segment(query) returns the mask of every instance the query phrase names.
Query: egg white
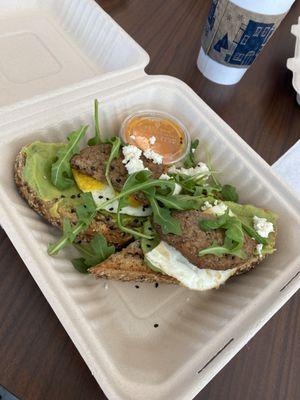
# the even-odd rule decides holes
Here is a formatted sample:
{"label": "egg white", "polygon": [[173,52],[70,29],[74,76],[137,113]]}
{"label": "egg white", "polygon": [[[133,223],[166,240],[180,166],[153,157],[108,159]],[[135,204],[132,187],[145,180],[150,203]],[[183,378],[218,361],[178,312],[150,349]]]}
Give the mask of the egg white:
{"label": "egg white", "polygon": [[162,240],[157,246],[145,255],[146,260],[150,262],[154,266],[166,274],[175,278],[185,286],[190,289],[202,291],[217,288],[222,284],[236,272],[237,268],[220,271],[208,269],[201,269],[190,263],[179,251]]}
{"label": "egg white", "polygon": [[[115,190],[107,185],[106,185],[101,189],[91,191],[92,196],[96,205],[100,205],[108,200],[109,200],[116,196]],[[136,207],[130,206],[126,206],[121,209],[119,213],[123,214],[140,217],[144,217],[148,216],[152,214],[152,210],[150,206],[144,207],[141,205]],[[117,213],[119,201],[117,200],[112,203],[104,207],[104,211],[105,210],[112,213]]]}

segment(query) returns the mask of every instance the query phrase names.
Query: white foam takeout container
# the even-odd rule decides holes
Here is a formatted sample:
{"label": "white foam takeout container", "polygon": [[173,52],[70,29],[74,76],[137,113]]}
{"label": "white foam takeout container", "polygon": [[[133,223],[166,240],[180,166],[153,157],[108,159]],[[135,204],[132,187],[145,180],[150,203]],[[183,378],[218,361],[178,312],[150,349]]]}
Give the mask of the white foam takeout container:
{"label": "white foam takeout container", "polygon": [[[24,262],[108,398],[125,400],[148,399],[155,400],[192,399],[298,289],[300,284],[299,226],[300,218],[299,200],[260,157],[183,82],[170,77],[145,75],[144,68],[149,60],[148,55],[108,16],[92,0],[60,0],[26,1],[0,0],[0,84],[0,147],[1,151],[0,166],[0,221]],[[36,139],[52,141],[62,140],[72,129],[84,123],[92,124],[93,100],[96,96],[100,100],[101,128],[108,135],[116,134],[125,116],[144,108],[161,110],[172,114],[186,125],[193,137],[198,137],[208,145],[215,168],[223,171],[227,181],[237,186],[243,201],[272,209],[280,215],[277,251],[252,272],[233,279],[220,289],[202,293],[174,286],[141,284],[139,291],[130,283],[97,280],[76,272],[68,260],[70,250],[66,250],[53,259],[46,254],[47,244],[59,236],[57,230],[46,223],[21,199],[15,187],[13,177],[13,162],[20,148]]]}
{"label": "white foam takeout container", "polygon": [[292,34],[296,37],[295,52],[294,57],[287,60],[287,66],[293,73],[293,86],[297,93],[297,101],[300,106],[300,17],[299,17],[297,25],[293,25],[291,29]]}

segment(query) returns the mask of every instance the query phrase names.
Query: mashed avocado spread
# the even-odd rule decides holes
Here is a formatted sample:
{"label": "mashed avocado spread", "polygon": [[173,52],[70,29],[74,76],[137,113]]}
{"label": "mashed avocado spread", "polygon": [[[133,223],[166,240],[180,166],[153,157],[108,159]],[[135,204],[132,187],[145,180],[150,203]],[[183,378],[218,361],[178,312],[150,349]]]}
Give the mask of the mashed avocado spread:
{"label": "mashed avocado spread", "polygon": [[[272,222],[276,231],[276,228],[278,216],[270,211],[250,205],[242,205],[237,203],[226,201],[225,203],[231,210],[241,221],[243,223],[249,226],[253,227],[253,217],[256,216],[262,218],[266,218],[268,222]],[[269,254],[274,252],[275,248],[275,232],[271,232],[266,240],[267,243],[263,246],[262,254]]]}
{"label": "mashed avocado spread", "polygon": [[74,195],[81,193],[75,183],[71,188],[64,190],[60,190],[53,185],[51,181],[51,166],[56,160],[56,155],[58,150],[65,145],[61,143],[49,143],[37,141],[24,148],[23,152],[26,154],[26,161],[23,173],[23,179],[37,194],[42,200],[47,201],[63,198],[69,198]]}

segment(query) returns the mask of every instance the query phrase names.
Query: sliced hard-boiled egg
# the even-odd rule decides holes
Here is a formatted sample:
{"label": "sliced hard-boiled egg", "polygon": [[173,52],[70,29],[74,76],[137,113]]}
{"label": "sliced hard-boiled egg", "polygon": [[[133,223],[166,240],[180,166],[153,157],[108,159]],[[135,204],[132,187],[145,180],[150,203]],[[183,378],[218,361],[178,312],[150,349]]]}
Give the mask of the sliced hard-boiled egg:
{"label": "sliced hard-boiled egg", "polygon": [[145,255],[146,260],[150,262],[154,266],[166,274],[175,278],[185,286],[191,289],[202,291],[217,288],[222,284],[236,272],[237,268],[230,269],[221,271],[208,269],[201,269],[190,263],[179,251],[162,240],[157,246]]}
{"label": "sliced hard-boiled egg", "polygon": [[[73,175],[77,185],[82,192],[89,192],[91,193],[95,203],[97,206],[115,197],[118,193],[106,183],[101,182],[78,171],[73,170]],[[121,214],[125,214],[133,216],[142,217],[151,215],[152,211],[151,207],[147,205],[143,205],[132,196],[129,199],[129,205],[122,208],[120,211]],[[103,208],[105,210],[112,213],[117,213],[118,207],[118,202],[117,200]]]}

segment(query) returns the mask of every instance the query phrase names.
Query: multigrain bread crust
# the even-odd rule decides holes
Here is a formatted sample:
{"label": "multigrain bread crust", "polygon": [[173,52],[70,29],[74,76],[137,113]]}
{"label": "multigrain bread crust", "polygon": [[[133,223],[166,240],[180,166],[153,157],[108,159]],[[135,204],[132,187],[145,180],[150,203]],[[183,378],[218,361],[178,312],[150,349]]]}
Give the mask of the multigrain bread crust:
{"label": "multigrain bread crust", "polygon": [[[62,229],[63,219],[67,216],[74,223],[76,223],[77,219],[76,213],[68,210],[60,210],[59,217],[54,217],[50,210],[57,200],[46,201],[39,198],[37,194],[23,179],[23,171],[26,161],[26,154],[21,151],[16,158],[14,169],[15,183],[21,195],[27,202],[31,208],[44,218],[52,225]],[[90,241],[96,233],[100,233],[105,236],[108,242],[117,246],[121,247],[132,241],[132,236],[121,231],[110,217],[98,213],[97,216],[92,223],[89,228],[77,237],[77,241]]]}
{"label": "multigrain bread crust", "polygon": [[[116,245],[121,250],[112,255],[100,264],[89,269],[89,272],[97,278],[104,278],[125,281],[150,282],[180,284],[175,278],[154,271],[145,264],[142,250],[141,250],[139,241],[132,242],[132,237],[119,230],[112,219],[99,213],[97,218],[86,231],[77,238],[79,240],[89,240],[98,232],[104,235],[109,242]],[[23,171],[26,161],[26,154],[21,151],[16,158],[14,169],[14,173],[16,185],[21,195],[27,202],[31,208],[43,217],[51,224],[61,229],[63,218],[67,216],[75,223],[77,218],[75,213],[67,213],[62,214],[58,217],[53,217],[50,211],[56,200],[49,201],[45,201],[39,198],[35,192],[23,179]],[[257,256],[254,256],[239,264],[235,276],[244,273],[252,269],[258,263],[263,260]]]}

